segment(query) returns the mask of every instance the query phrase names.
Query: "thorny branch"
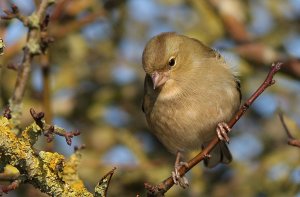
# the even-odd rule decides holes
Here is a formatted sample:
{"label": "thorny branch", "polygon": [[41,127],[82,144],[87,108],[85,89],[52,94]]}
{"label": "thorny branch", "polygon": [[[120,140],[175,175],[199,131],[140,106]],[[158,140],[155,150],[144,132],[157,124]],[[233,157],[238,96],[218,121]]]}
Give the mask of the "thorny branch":
{"label": "thorny branch", "polygon": [[[264,91],[267,88],[275,83],[275,80],[273,80],[273,76],[281,69],[282,63],[273,63],[267,76],[265,80],[261,85],[253,94],[243,105],[233,118],[228,122],[228,125],[231,129],[235,124],[243,115],[252,104]],[[218,137],[216,135],[211,141],[205,149],[204,149],[187,163],[187,167],[184,165],[178,170],[181,177],[185,174],[196,165],[208,156],[211,151],[217,144],[219,141]],[[164,195],[174,184],[173,179],[174,178],[170,177],[160,183],[160,184],[153,186],[147,183],[145,183],[145,187],[148,192],[147,195],[149,197],[157,197],[164,196]]]}
{"label": "thorny branch", "polygon": [[281,111],[279,114],[279,118],[286,133],[288,137],[288,142],[286,142],[290,145],[295,146],[299,148],[300,148],[300,141],[299,139],[295,139],[291,133],[288,127],[285,122],[283,115],[283,114]]}

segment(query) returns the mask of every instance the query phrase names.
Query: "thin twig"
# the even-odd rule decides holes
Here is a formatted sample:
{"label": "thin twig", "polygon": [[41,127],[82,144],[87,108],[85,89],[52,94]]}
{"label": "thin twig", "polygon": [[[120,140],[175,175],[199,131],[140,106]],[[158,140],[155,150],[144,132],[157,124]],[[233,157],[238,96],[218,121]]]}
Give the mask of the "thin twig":
{"label": "thin twig", "polygon": [[51,123],[52,122],[52,118],[51,101],[51,90],[50,83],[51,85],[50,75],[49,56],[48,54],[42,54],[41,57],[41,65],[43,80],[43,92],[42,90],[43,98],[43,111],[45,111],[45,120],[47,123]]}
{"label": "thin twig", "polygon": [[281,111],[278,115],[279,115],[279,118],[286,133],[288,137],[288,142],[286,142],[290,145],[295,146],[299,148],[300,148],[300,140],[294,138],[290,131],[289,130],[288,126],[286,124],[284,119],[283,114]]}
{"label": "thin twig", "polygon": [[[230,13],[226,10],[221,7],[223,7],[221,3],[217,1],[213,0],[209,0],[208,3],[217,10],[217,11],[222,21],[224,26],[224,30],[226,30],[231,38],[235,40],[236,42],[241,43],[253,41],[252,40],[251,34],[247,31],[247,27],[243,22],[243,21],[238,18],[236,13]],[[230,7],[234,6],[235,3],[233,2],[227,2],[228,4],[232,4],[234,5],[229,5]]]}
{"label": "thin twig", "polygon": [[26,47],[24,50],[24,56],[22,62],[22,66],[21,64],[19,71],[18,69],[18,74],[17,78],[13,95],[12,99],[12,103],[15,104],[20,104],[22,100],[25,90],[29,76],[29,75],[31,68],[30,68],[33,56],[30,54],[28,49]]}
{"label": "thin twig", "polygon": [[51,18],[51,20],[56,21],[63,15],[65,14],[65,10],[64,10],[65,8],[71,0],[62,0],[58,1],[56,6],[54,10],[53,11]]}
{"label": "thin twig", "polygon": [[34,56],[41,54],[42,50],[41,47],[42,43],[41,29],[42,21],[46,11],[47,7],[56,1],[46,0],[42,0],[36,12],[32,13],[29,17],[21,15],[17,6],[12,4],[11,11],[4,10],[6,16],[0,17],[3,19],[9,19],[16,18],[23,22],[24,26],[28,26],[27,40],[26,45],[24,48],[24,53],[22,62],[18,70],[17,81],[16,79],[15,88],[12,97],[10,105],[13,105],[11,109],[14,110],[19,108],[17,106],[21,104],[25,91],[30,72],[31,68],[32,61]]}
{"label": "thin twig", "polygon": [[[223,4],[216,0],[209,0],[208,3],[216,10],[219,17],[223,23],[224,29],[230,38],[237,43],[237,45],[234,50],[242,57],[248,61],[257,63],[259,65],[263,65],[268,64],[272,62],[283,62],[285,66],[282,70],[282,72],[287,74],[298,79],[300,78],[300,59],[291,57],[285,52],[283,53],[264,43],[254,38],[248,30],[247,25],[240,17],[239,11],[230,13],[227,8],[225,10]],[[225,4],[233,4],[230,8],[236,4],[234,1],[230,1]],[[193,3],[200,3],[196,0],[189,0]]]}
{"label": "thin twig", "polygon": [[[47,31],[50,18],[50,16],[46,15],[41,25],[41,47],[42,53],[40,57],[40,63],[42,72],[43,84],[42,94],[43,106],[43,111],[45,111],[45,120],[46,122],[51,124],[52,122],[52,117],[51,98],[51,92],[50,81],[51,83],[50,77],[51,69],[49,61],[50,56],[49,58],[48,47],[49,43],[53,42],[54,39],[48,35],[48,31]],[[53,143],[47,143],[45,149],[48,151],[53,151]]]}
{"label": "thin twig", "polygon": [[9,107],[6,107],[4,110],[3,116],[7,118],[7,119],[11,119],[12,118],[11,111]]}
{"label": "thin twig", "polygon": [[[228,122],[228,125],[231,129],[235,124],[243,115],[251,105],[264,91],[267,88],[275,83],[275,80],[273,80],[273,76],[281,69],[282,63],[273,63],[267,76],[265,80],[257,90],[253,94],[244,104],[232,119]],[[207,157],[211,151],[217,144],[219,140],[217,136],[215,136],[208,145],[205,149],[204,149],[197,155],[189,161],[187,166],[184,165],[178,170],[181,177],[185,174],[197,164]],[[164,192],[165,194],[174,184],[173,179],[174,178],[170,177],[160,183],[160,184],[153,186],[147,183],[145,183],[145,187],[148,191],[147,196],[151,197],[153,196],[157,197],[158,196],[164,196]]]}
{"label": "thin twig", "polygon": [[39,20],[40,21],[41,21],[46,11],[46,10],[48,7],[49,6],[56,1],[44,0],[40,3],[40,4],[38,9],[36,13]]}
{"label": "thin twig", "polygon": [[36,123],[40,128],[43,132],[44,136],[48,137],[47,138],[47,143],[52,142],[54,135],[54,134],[65,137],[65,139],[68,145],[71,145],[72,143],[72,138],[75,136],[81,135],[79,131],[72,131],[68,132],[61,128],[51,125],[48,124],[43,121],[45,114],[42,112],[37,113],[32,107],[30,110],[31,117],[32,116]]}
{"label": "thin twig", "polygon": [[[54,27],[51,29],[50,30],[50,34],[57,39],[62,38],[69,34],[71,32],[73,32],[80,29],[84,26],[98,19],[101,19],[102,16],[103,18],[106,14],[104,10],[101,11],[96,13],[92,13],[76,21],[68,23],[69,24],[59,25],[59,27]],[[56,30],[59,29],[59,31]]]}
{"label": "thin twig", "polygon": [[1,16],[1,19],[5,20],[9,20],[15,18],[19,19],[26,27],[28,24],[28,18],[20,13],[18,7],[14,4],[12,4],[11,9],[11,11],[5,10],[2,11],[6,14],[5,16]]}
{"label": "thin twig", "polygon": [[0,191],[0,195],[1,197],[1,192],[8,193],[10,191],[14,190],[19,187],[19,186],[21,182],[21,181],[17,179],[18,180],[15,180],[8,185],[5,185],[1,186]]}

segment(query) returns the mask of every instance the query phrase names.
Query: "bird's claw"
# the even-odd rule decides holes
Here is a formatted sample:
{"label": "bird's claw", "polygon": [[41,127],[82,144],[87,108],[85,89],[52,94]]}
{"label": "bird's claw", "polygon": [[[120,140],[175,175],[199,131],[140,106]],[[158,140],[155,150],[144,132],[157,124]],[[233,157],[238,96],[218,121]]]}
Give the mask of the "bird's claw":
{"label": "bird's claw", "polygon": [[217,135],[219,139],[219,140],[224,141],[228,143],[229,143],[230,138],[228,137],[227,133],[231,131],[231,130],[227,124],[228,123],[222,122],[220,123],[218,123],[216,130]]}
{"label": "bird's claw", "polygon": [[182,166],[186,166],[184,167],[188,168],[188,164],[189,163],[180,161],[180,160],[181,155],[179,151],[177,154],[177,155],[174,167],[174,171],[172,171],[172,176],[174,184],[179,185],[183,188],[187,188],[189,185],[187,178],[184,176],[180,176],[179,170]]}
{"label": "bird's claw", "polygon": [[211,155],[209,154],[205,154],[204,157],[204,159],[210,159],[211,157]]}
{"label": "bird's claw", "polygon": [[176,172],[173,171],[172,173],[172,177],[174,182],[176,185],[180,185],[181,187],[185,189],[186,188],[190,185],[189,184],[187,178],[185,176],[181,177],[176,175]]}

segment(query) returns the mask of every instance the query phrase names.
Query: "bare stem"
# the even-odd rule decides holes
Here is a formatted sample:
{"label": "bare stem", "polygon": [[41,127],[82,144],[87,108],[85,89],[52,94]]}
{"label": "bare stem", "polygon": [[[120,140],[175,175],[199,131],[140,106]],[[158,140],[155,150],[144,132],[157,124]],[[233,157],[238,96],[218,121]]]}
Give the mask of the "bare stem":
{"label": "bare stem", "polygon": [[20,104],[24,95],[26,86],[31,68],[31,64],[33,56],[27,51],[29,50],[25,48],[24,51],[24,55],[21,67],[20,68],[18,71],[18,75],[17,78],[13,95],[12,99],[12,103],[15,104]]}
{"label": "bare stem", "polygon": [[300,140],[294,138],[285,122],[283,115],[283,113],[279,113],[279,117],[285,131],[288,137],[288,142],[286,142],[290,145],[295,146],[299,148],[300,148]]}
{"label": "bare stem", "polygon": [[18,9],[14,4],[12,7],[12,12],[5,11],[6,15],[6,19],[17,18],[23,22],[28,27],[27,42],[24,48],[24,53],[22,62],[18,71],[17,78],[14,91],[12,97],[11,101],[12,109],[19,109],[16,106],[20,105],[24,96],[25,91],[31,68],[32,61],[34,56],[41,54],[41,28],[40,26],[46,11],[47,7],[54,1],[46,0],[42,0],[36,12],[31,15],[27,17],[23,16],[19,13]]}

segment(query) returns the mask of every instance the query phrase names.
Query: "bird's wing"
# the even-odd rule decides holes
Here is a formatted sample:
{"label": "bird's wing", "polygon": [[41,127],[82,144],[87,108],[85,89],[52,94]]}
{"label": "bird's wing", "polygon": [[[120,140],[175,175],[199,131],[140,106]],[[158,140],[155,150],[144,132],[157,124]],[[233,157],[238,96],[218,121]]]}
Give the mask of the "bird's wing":
{"label": "bird's wing", "polygon": [[240,102],[242,98],[241,88],[240,81],[235,75],[236,88],[239,94]]}
{"label": "bird's wing", "polygon": [[[215,58],[219,59],[217,60],[225,61],[218,51],[214,50],[216,49],[212,49],[210,50],[206,50],[208,51],[208,55],[209,54]],[[239,94],[240,100],[240,102],[242,98],[241,89],[240,81],[237,76],[234,75],[234,77],[236,84],[236,88]]]}
{"label": "bird's wing", "polygon": [[151,88],[151,84],[152,84],[151,78],[150,76],[146,74],[144,82],[144,96],[142,102],[142,111],[145,113],[147,113],[149,110],[151,104],[150,99],[150,92],[149,92]]}
{"label": "bird's wing", "polygon": [[206,167],[211,168],[216,166],[217,164],[222,163],[227,164],[231,162],[232,160],[232,156],[230,152],[230,151],[225,143],[226,142],[219,142],[216,146],[211,152],[210,155],[211,157],[207,159],[204,160],[204,163]]}
{"label": "bird's wing", "polygon": [[141,107],[143,112],[145,113],[144,101],[144,97],[142,101],[142,106]]}

